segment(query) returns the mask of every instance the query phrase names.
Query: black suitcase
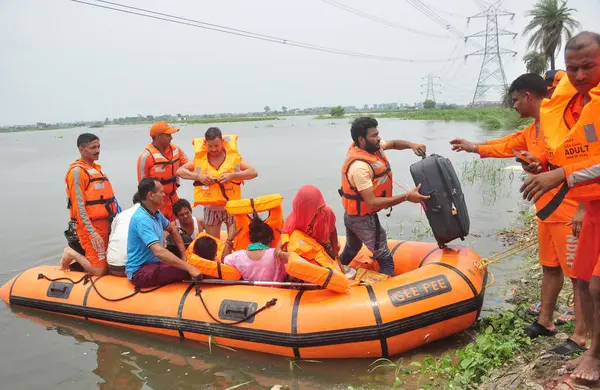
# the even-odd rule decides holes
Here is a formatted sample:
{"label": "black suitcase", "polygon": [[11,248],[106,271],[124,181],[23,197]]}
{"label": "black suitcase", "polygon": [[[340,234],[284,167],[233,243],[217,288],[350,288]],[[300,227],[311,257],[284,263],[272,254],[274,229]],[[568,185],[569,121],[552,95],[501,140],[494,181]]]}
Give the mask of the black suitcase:
{"label": "black suitcase", "polygon": [[457,238],[463,240],[469,233],[470,221],[463,192],[458,178],[450,160],[436,154],[432,154],[418,162],[411,165],[410,169],[415,185],[422,184],[420,193],[424,195],[431,195],[430,199],[424,201],[426,215],[437,243],[442,248],[449,242]]}

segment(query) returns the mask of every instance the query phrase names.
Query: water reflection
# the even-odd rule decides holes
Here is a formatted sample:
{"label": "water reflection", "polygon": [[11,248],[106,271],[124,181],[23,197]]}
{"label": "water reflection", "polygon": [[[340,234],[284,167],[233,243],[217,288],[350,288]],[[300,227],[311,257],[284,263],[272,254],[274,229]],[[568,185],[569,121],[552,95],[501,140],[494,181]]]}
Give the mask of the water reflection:
{"label": "water reflection", "polygon": [[[95,354],[95,367],[90,370],[97,377],[89,382],[96,382],[98,388],[103,390],[178,389],[230,389],[237,388],[250,390],[277,389],[283,390],[326,389],[346,389],[350,386],[355,388],[388,389],[393,381],[393,373],[389,370],[380,370],[370,373],[372,360],[366,359],[311,361],[292,361],[286,358],[244,351],[232,351],[215,347],[209,352],[207,344],[187,340],[180,342],[173,338],[130,331],[76,319],[28,309],[13,308],[12,312],[19,318],[44,326],[46,330],[73,339],[75,345]],[[412,360],[421,360],[426,354],[439,355],[462,347],[470,340],[471,332],[467,331],[453,338],[431,344],[415,352],[400,356],[407,366]],[[421,378],[414,376],[406,379],[415,385]]]}

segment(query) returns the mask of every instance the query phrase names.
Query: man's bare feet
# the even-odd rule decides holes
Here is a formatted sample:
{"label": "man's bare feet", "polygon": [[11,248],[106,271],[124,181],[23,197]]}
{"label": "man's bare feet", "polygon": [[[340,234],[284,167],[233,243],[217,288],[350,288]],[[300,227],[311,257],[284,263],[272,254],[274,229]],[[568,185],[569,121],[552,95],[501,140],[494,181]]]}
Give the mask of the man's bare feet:
{"label": "man's bare feet", "polygon": [[600,359],[589,354],[584,354],[579,365],[570,376],[573,380],[581,382],[597,382],[600,378]]}
{"label": "man's bare feet", "polygon": [[567,361],[565,365],[565,369],[572,371],[577,368],[582,361],[585,355],[586,354],[583,354],[578,357],[572,360]]}

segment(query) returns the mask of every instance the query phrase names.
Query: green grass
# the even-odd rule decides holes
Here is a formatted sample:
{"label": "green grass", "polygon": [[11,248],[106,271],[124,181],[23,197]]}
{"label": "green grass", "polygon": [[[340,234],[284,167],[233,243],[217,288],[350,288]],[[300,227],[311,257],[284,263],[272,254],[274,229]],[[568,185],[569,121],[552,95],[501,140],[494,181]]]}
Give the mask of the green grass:
{"label": "green grass", "polygon": [[[494,382],[499,372],[516,370],[518,366],[536,360],[541,350],[549,347],[538,342],[532,342],[523,332],[523,328],[531,323],[532,317],[526,316],[525,311],[530,304],[536,302],[539,297],[541,273],[538,267],[537,246],[519,255],[522,259],[518,280],[511,282],[516,284],[514,296],[508,301],[514,304],[514,308],[493,312],[484,318],[480,318],[474,327],[476,333],[470,343],[454,352],[438,356],[427,355],[423,360],[403,363],[401,358],[394,362],[388,359],[378,359],[372,363],[369,372],[385,370],[394,374],[390,383],[390,387],[398,388],[409,384],[416,389],[473,389],[482,383]],[[504,241],[513,243],[536,236],[536,223],[535,214],[529,208],[519,216],[511,234],[515,235],[514,240],[508,240],[504,231],[497,232]],[[467,163],[462,174],[473,179],[482,179],[498,183],[498,167],[484,164]],[[570,324],[559,327],[561,332],[567,332],[574,326]]]}
{"label": "green grass", "polygon": [[523,333],[523,329],[528,323],[514,311],[507,310],[502,313],[494,314],[480,320],[478,324],[478,335],[473,342],[455,352],[454,356],[446,355],[436,359],[432,357],[426,357],[422,363],[411,363],[419,368],[419,372],[427,376],[429,382],[423,387],[433,389],[442,386],[448,389],[464,389],[469,388],[487,379],[491,373],[513,359],[517,353],[524,351],[533,342]]}
{"label": "green grass", "polygon": [[421,361],[414,361],[407,365],[403,365],[402,357],[395,362],[384,358],[377,359],[371,365],[370,373],[379,369],[393,370],[394,378],[391,387],[396,388],[407,384],[408,378],[412,376],[417,377],[409,382],[418,389],[469,389],[486,380],[494,371],[512,360],[518,353],[526,351],[532,342],[521,330],[528,324],[516,311],[507,310],[501,313],[496,313],[479,320],[476,326],[478,334],[473,341],[453,354],[446,354],[440,357],[435,357],[428,355]]}
{"label": "green grass", "polygon": [[[364,113],[353,114],[352,118],[363,116],[371,116],[377,118],[392,118],[410,120],[458,121],[462,121],[479,123],[481,127],[491,130],[516,129],[521,127],[530,123],[532,119],[521,119],[516,111],[511,109],[497,108],[463,108],[459,109],[407,110],[372,114]],[[333,119],[328,115],[320,115],[315,119]]]}
{"label": "green grass", "polygon": [[266,121],[275,120],[279,120],[279,118],[277,117],[222,117],[218,118],[210,118],[194,119],[182,121],[177,123],[195,124],[218,123],[241,122]]}

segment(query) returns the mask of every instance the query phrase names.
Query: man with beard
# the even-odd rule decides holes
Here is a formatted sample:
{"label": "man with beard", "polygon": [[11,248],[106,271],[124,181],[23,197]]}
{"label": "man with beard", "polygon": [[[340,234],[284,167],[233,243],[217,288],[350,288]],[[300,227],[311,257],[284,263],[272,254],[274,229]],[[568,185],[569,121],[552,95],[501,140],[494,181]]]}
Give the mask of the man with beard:
{"label": "man with beard", "polygon": [[77,144],[81,157],[70,165],[65,177],[66,191],[71,221],[76,224],[76,231],[87,261],[78,262],[79,266],[72,268],[80,271],[84,270],[95,275],[105,275],[109,269],[106,259],[106,252],[112,220],[117,213],[116,203],[112,186],[106,175],[101,171],[101,166],[95,163],[99,158],[100,150],[100,140],[95,134],[83,133],[77,139]]}
{"label": "man with beard", "polygon": [[373,254],[373,258],[379,263],[380,272],[392,276],[394,275],[394,264],[393,257],[387,245],[387,236],[379,221],[377,211],[392,207],[405,201],[419,203],[430,197],[421,195],[418,191],[421,185],[410,191],[400,195],[392,196],[392,174],[390,165],[383,150],[397,150],[412,149],[417,156],[426,153],[426,146],[402,140],[382,141],[379,135],[377,119],[362,116],[354,121],[351,128],[351,136],[354,142],[350,147],[346,156],[346,160],[342,168],[342,188],[338,191],[342,197],[342,203],[345,210],[344,219],[346,230],[346,245],[340,257],[341,264],[348,265],[360,250],[364,243]]}

